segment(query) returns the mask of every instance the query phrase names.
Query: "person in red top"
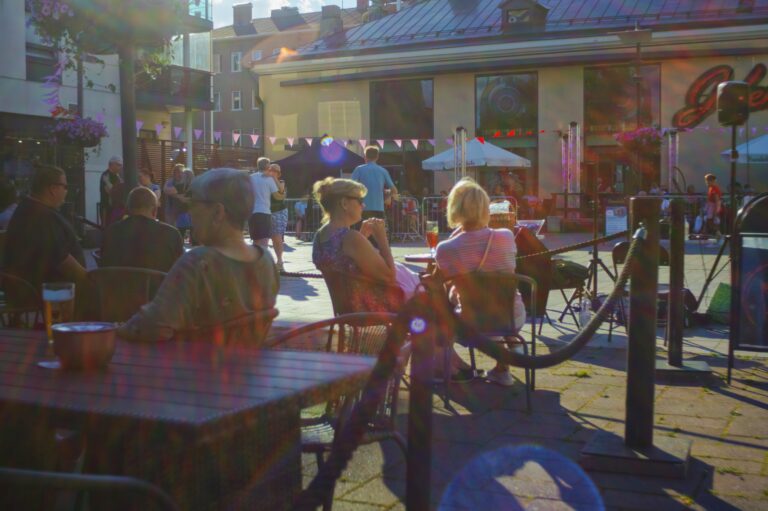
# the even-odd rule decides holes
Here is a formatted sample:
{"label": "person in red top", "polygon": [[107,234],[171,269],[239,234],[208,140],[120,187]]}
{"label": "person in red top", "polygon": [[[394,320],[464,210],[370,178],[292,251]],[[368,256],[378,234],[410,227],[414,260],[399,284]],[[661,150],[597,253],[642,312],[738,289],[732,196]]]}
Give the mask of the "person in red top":
{"label": "person in red top", "polygon": [[720,237],[720,215],[722,211],[722,192],[716,181],[716,177],[712,174],[705,174],[705,181],[708,187],[707,193],[706,210],[706,228],[707,234],[714,234]]}

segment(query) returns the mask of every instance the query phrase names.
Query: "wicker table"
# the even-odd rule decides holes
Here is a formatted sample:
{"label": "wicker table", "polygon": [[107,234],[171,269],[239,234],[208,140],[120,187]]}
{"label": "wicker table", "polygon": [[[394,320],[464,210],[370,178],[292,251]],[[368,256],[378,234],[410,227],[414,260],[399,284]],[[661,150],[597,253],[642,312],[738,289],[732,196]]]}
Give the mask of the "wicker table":
{"label": "wicker table", "polygon": [[[8,431],[20,425],[46,423],[83,432],[88,442],[87,471],[131,475],[154,482],[170,493],[182,509],[285,509],[301,487],[299,409],[362,386],[375,363],[375,358],[312,352],[277,351],[240,347],[221,349],[207,342],[170,342],[151,344],[134,344],[119,340],[114,358],[106,371],[78,373],[39,368],[36,362],[46,357],[47,344],[44,332],[0,329],[0,434],[7,440]],[[113,501],[107,506],[112,510],[117,503]]]}

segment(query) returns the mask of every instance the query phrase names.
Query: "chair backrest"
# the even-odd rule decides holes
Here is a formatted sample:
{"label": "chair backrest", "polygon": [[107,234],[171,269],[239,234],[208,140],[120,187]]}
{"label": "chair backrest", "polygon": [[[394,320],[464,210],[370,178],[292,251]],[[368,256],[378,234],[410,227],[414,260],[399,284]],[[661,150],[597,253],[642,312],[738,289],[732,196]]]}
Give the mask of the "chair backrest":
{"label": "chair backrest", "polygon": [[[627,241],[622,241],[615,244],[611,253],[614,270],[617,270],[619,265],[625,264],[628,251],[631,243]],[[659,248],[659,266],[669,266],[669,261],[670,259],[668,251],[664,246],[660,245]]]}
{"label": "chair backrest", "polygon": [[211,342],[218,345],[236,345],[259,346],[263,345],[274,319],[279,313],[277,309],[271,308],[249,313],[226,321],[219,324],[188,330],[178,331],[174,337],[178,339],[193,341]]}
{"label": "chair backrest", "polygon": [[[141,497],[143,502],[155,504],[148,507],[142,505],[141,509],[160,509],[168,511],[175,511],[179,509],[170,496],[158,487],[147,482],[135,478],[122,476],[82,474],[63,472],[56,472],[0,467],[0,494],[12,501],[17,497],[22,502],[15,502],[20,506],[25,506],[31,504],[24,499],[39,497],[35,492],[29,493],[33,489],[38,491],[46,489],[69,490],[93,492],[100,492]],[[20,509],[23,507],[14,507]]]}
{"label": "chair backrest", "polygon": [[[534,257],[528,257],[517,260],[515,272],[520,275],[525,275],[535,280],[538,286],[538,291],[535,310],[540,314],[545,314],[549,293],[552,286],[553,264],[551,255],[542,255]],[[539,240],[533,232],[525,228],[520,228],[515,238],[517,249],[517,256],[522,257],[549,251],[541,240]],[[520,282],[520,290],[527,312],[531,313],[531,289],[526,283]]]}
{"label": "chair backrest", "polygon": [[2,314],[20,312],[42,313],[43,309],[43,304],[41,292],[34,285],[22,278],[9,273],[0,271],[0,288],[4,294],[4,299],[2,305]]}
{"label": "chair backrest", "polygon": [[335,315],[363,312],[395,312],[405,302],[404,291],[397,285],[391,285],[362,276],[330,270],[321,271],[329,291]]}
{"label": "chair backrest", "polygon": [[448,284],[456,287],[458,292],[460,305],[459,316],[466,322],[476,327],[479,331],[489,335],[509,335],[519,330],[515,327],[514,320],[515,300],[519,279],[517,275],[503,272],[473,272],[456,276],[448,280]]}
{"label": "chair backrest", "polygon": [[93,293],[94,303],[98,305],[97,320],[115,322],[126,321],[144,305],[152,300],[166,275],[164,272],[140,268],[126,267],[103,267],[88,271],[89,279],[94,286]]}

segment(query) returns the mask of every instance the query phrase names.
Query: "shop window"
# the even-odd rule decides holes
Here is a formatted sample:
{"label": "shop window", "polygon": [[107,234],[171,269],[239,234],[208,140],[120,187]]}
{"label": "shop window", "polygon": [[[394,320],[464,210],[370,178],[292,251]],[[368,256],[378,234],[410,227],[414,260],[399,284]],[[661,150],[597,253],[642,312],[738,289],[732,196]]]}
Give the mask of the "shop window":
{"label": "shop window", "polygon": [[433,138],[434,132],[433,80],[400,80],[377,82],[371,82],[371,138],[393,138],[404,139],[415,138],[426,139]]}
{"label": "shop window", "polygon": [[55,73],[57,62],[55,55],[55,51],[51,48],[33,44],[26,44],[26,79],[30,81],[41,82],[45,82],[47,78]]}

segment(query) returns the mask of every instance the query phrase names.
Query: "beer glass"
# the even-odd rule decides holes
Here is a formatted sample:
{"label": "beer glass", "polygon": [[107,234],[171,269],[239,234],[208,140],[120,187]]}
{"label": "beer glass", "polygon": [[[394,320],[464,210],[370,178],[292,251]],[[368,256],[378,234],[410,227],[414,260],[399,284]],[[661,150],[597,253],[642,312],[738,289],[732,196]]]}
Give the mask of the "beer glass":
{"label": "beer glass", "polygon": [[42,283],[42,296],[44,304],[44,315],[45,325],[49,343],[53,343],[52,325],[56,323],[70,322],[73,318],[74,314],[75,284],[70,282]]}

